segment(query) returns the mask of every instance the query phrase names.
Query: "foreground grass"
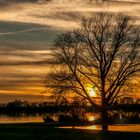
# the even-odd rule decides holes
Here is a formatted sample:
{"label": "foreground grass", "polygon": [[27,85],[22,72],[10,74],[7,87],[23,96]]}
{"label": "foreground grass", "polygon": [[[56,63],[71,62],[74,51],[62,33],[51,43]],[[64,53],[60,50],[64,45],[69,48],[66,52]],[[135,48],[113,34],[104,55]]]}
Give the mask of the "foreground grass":
{"label": "foreground grass", "polygon": [[54,128],[50,127],[49,127],[45,124],[1,124],[0,127],[0,140],[92,140],[90,139],[95,140],[140,140],[140,133],[121,132],[109,132],[108,134],[104,134],[98,131],[88,130],[67,129]]}

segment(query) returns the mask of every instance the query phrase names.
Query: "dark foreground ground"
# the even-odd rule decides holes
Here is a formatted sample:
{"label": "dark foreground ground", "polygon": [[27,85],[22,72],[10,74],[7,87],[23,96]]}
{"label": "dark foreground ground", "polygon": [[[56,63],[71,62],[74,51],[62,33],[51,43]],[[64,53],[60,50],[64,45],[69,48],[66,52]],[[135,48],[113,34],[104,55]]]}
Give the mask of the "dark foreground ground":
{"label": "dark foreground ground", "polygon": [[99,131],[89,130],[84,130],[68,129],[64,129],[48,127],[46,124],[0,124],[0,140],[140,140],[140,133],[121,132],[109,132],[108,134],[104,134]]}

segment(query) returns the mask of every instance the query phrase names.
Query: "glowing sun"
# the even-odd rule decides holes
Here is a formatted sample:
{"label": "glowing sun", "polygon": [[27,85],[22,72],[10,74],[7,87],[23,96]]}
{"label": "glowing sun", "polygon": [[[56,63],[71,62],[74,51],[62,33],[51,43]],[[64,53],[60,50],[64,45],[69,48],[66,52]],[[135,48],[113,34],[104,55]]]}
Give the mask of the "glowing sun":
{"label": "glowing sun", "polygon": [[96,93],[95,88],[94,88],[90,85],[88,86],[87,87],[87,91],[90,97],[96,97]]}
{"label": "glowing sun", "polygon": [[91,97],[95,97],[96,95],[95,90],[93,89],[91,89],[89,93],[90,98]]}
{"label": "glowing sun", "polygon": [[88,120],[90,121],[94,121],[95,119],[95,117],[93,116],[89,116]]}

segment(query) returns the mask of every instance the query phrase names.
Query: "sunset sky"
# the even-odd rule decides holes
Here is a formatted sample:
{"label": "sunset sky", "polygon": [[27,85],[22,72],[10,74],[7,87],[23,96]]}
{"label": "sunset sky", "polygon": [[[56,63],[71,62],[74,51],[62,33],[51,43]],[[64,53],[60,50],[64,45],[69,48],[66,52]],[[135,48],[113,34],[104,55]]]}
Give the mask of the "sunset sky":
{"label": "sunset sky", "polygon": [[51,56],[53,41],[57,35],[65,31],[73,29],[78,27],[80,17],[92,15],[94,13],[102,11],[109,12],[122,12],[125,14],[132,16],[136,18],[136,24],[140,24],[140,0],[116,0],[109,2],[102,3],[88,2],[91,0],[51,0],[47,2],[43,2],[35,0],[0,0],[0,102],[5,102],[16,99],[30,100],[32,101],[41,100],[41,92],[44,91],[43,81],[47,72],[51,70],[49,60]]}

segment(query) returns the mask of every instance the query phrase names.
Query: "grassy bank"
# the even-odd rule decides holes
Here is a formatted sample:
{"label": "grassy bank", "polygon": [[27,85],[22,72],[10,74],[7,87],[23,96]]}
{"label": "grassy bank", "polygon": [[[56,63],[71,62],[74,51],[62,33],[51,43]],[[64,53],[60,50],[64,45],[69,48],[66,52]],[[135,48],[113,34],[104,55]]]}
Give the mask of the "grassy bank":
{"label": "grassy bank", "polygon": [[40,124],[1,124],[0,127],[0,139],[3,140],[60,140],[58,139],[65,140],[104,140],[120,140],[118,139],[127,140],[140,140],[140,133],[121,132],[110,132],[107,134],[102,134],[102,133],[98,131],[88,130],[67,129],[62,129],[49,127],[45,124],[41,123],[43,124],[38,123]]}

